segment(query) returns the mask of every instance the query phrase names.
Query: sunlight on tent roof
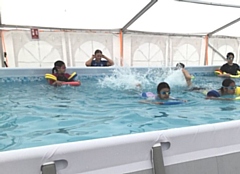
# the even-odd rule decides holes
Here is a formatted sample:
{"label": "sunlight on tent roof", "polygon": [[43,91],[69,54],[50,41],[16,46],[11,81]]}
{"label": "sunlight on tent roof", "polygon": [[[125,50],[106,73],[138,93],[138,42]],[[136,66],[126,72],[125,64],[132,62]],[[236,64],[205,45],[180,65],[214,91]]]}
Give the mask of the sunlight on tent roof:
{"label": "sunlight on tent roof", "polygon": [[150,31],[154,32],[175,33],[194,33],[198,34],[207,33],[212,31],[240,17],[240,8],[233,8],[214,6],[206,5],[202,5],[189,3],[174,1],[162,0],[157,3],[131,26],[128,28],[132,30]]}
{"label": "sunlight on tent roof", "polygon": [[[142,9],[151,1],[149,0],[81,0],[52,0],[51,1],[45,0],[34,2],[31,0],[23,0],[19,1],[15,0],[2,0],[2,24],[21,26],[35,26],[61,28],[86,29],[120,29],[128,22]],[[127,29],[132,30],[153,32],[172,33],[205,34],[213,31],[240,17],[240,9],[236,8],[224,7],[191,3],[181,2],[173,0],[157,0],[159,1],[155,4],[136,21]],[[240,22],[239,22],[218,33],[231,36],[240,36]],[[240,0],[228,0],[226,4],[231,4],[240,5]],[[217,3],[226,3],[226,0],[202,0]]]}
{"label": "sunlight on tent roof", "polygon": [[122,27],[135,15],[150,1],[148,0],[42,0],[37,2],[30,0],[23,0],[19,1],[13,0],[3,0],[2,9],[2,24],[21,25],[37,26],[50,27],[67,28],[88,29],[118,29]]}

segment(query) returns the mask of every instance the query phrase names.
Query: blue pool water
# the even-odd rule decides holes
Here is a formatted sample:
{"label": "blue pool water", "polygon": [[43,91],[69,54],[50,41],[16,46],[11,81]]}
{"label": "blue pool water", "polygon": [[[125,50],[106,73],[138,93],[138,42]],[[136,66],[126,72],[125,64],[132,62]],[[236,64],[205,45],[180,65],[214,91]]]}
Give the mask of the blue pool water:
{"label": "blue pool water", "polygon": [[[240,119],[240,109],[239,105],[240,101],[221,101],[205,100],[202,93],[193,92],[187,91],[181,78],[173,76],[165,77],[156,75],[152,76],[138,74],[120,73],[110,76],[80,77],[82,84],[80,87],[70,87],[68,86],[56,88],[48,85],[44,79],[31,82],[27,80],[21,80],[13,82],[1,82],[0,105],[0,151],[4,151],[60,143],[71,142],[136,133],[159,130],[181,127],[235,120]],[[168,81],[172,88],[171,96],[187,100],[186,103],[179,105],[155,105],[138,103],[143,99],[139,97],[139,93],[146,91],[156,92],[156,85],[163,80]],[[195,86],[199,86],[214,89],[219,88],[223,79],[212,76],[196,76],[193,82]],[[135,87],[135,83],[142,83],[142,88]],[[238,85],[240,79],[236,79]]]}

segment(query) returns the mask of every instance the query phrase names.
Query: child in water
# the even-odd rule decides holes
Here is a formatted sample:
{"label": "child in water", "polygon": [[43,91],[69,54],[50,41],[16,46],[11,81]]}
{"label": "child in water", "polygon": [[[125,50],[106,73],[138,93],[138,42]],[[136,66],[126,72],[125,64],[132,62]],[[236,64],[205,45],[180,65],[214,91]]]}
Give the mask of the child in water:
{"label": "child in water", "polygon": [[[162,105],[166,101],[172,100],[177,101],[186,102],[186,101],[170,97],[170,95],[171,93],[169,84],[165,82],[162,82],[158,84],[157,89],[157,95],[155,96],[154,97],[155,100],[151,101],[148,100],[144,101],[139,101],[142,103],[150,103]],[[143,95],[146,95],[146,92],[145,94],[143,93],[142,97],[148,97]]]}
{"label": "child in water", "polygon": [[180,62],[181,63],[177,63],[176,65],[176,69],[181,69],[182,72],[184,76],[188,87],[188,91],[199,91],[206,90],[206,88],[202,87],[198,87],[193,85],[192,82],[193,76],[185,69],[185,65],[184,64]]}
{"label": "child in water", "polygon": [[192,84],[191,79],[192,81],[192,77],[190,73],[185,69],[185,65],[182,63],[177,63],[176,65],[176,69],[181,69],[182,72],[184,76],[188,87],[190,87]]}
{"label": "child in water", "polygon": [[56,81],[52,80],[48,80],[48,82],[52,85],[57,86],[61,86],[62,84],[62,82],[66,82],[75,81],[72,79],[69,80],[69,78],[71,75],[67,73],[66,72],[66,67],[64,62],[60,60],[59,60],[55,62],[54,65],[53,70],[52,68],[52,73],[57,79]]}
{"label": "child in water", "polygon": [[223,100],[234,100],[234,98],[223,98],[220,96],[227,95],[235,95],[236,91],[236,85],[234,80],[228,78],[224,80],[223,79],[222,86],[220,89],[216,90],[211,90],[207,92],[207,96],[206,99]]}

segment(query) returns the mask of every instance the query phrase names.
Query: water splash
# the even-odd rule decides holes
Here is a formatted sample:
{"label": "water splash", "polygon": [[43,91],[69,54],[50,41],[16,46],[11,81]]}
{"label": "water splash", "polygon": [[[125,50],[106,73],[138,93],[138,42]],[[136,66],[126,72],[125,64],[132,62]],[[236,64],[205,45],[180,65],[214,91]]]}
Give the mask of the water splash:
{"label": "water splash", "polygon": [[142,88],[145,89],[150,87],[151,88],[155,88],[159,83],[164,81],[168,83],[171,87],[182,86],[187,86],[185,78],[181,70],[173,70],[170,68],[149,68],[144,70],[134,69],[133,69],[129,67],[117,67],[113,70],[112,75],[104,77],[101,81],[100,79],[98,83],[104,88],[108,87],[109,88],[117,90],[125,90],[138,89]]}
{"label": "water splash", "polygon": [[126,89],[134,89],[138,87],[140,84],[141,86],[143,81],[144,83],[144,84],[148,82],[143,76],[143,74],[141,74],[138,72],[132,69],[125,67],[121,68],[116,68],[113,70],[112,75],[104,77],[104,79],[103,80],[99,80],[100,85],[103,87],[107,87],[115,89],[121,89],[119,90]]}
{"label": "water splash", "polygon": [[187,85],[186,81],[181,69],[179,70],[174,70],[170,71],[168,75],[164,80],[166,82],[172,87],[186,87]]}

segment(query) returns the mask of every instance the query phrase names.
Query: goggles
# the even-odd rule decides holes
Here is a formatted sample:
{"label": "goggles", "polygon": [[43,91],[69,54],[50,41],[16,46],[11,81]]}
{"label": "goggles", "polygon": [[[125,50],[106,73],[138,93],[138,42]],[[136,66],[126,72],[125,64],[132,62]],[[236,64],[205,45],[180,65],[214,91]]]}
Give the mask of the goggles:
{"label": "goggles", "polygon": [[223,86],[223,87],[228,89],[231,90],[235,90],[236,88],[236,86],[231,86],[227,87]]}
{"label": "goggles", "polygon": [[172,93],[169,91],[164,91],[160,93],[163,95],[170,95]]}

